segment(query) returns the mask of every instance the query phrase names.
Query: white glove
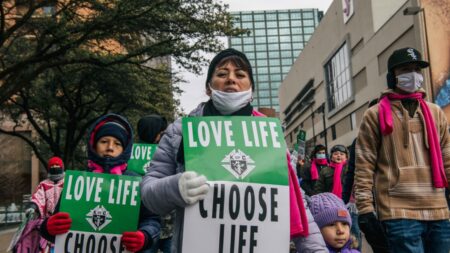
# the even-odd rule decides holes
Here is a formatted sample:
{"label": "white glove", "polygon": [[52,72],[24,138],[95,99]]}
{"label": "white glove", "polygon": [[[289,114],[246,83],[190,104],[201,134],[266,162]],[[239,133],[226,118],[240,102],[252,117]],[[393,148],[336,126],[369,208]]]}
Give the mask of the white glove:
{"label": "white glove", "polygon": [[203,175],[199,175],[195,172],[191,171],[183,172],[178,183],[180,193],[183,199],[188,205],[192,205],[205,198],[209,190],[209,186],[207,183],[207,178]]}

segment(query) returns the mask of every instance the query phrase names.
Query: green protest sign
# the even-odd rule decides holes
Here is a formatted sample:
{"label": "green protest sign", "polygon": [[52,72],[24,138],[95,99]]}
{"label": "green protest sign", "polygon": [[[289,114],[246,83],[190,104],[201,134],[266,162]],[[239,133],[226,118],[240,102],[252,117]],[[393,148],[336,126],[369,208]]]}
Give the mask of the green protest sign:
{"label": "green protest sign", "polygon": [[135,143],[134,145],[133,143],[132,153],[130,158],[128,162],[127,170],[133,171],[141,175],[145,175],[150,165],[151,160],[156,150],[157,146],[157,144],[149,144]]}
{"label": "green protest sign", "polygon": [[210,190],[206,198],[202,201],[185,209],[183,232],[182,252],[198,252],[202,253],[219,252],[287,252],[289,245],[289,197],[288,172],[286,156],[287,150],[279,120],[274,118],[232,116],[234,117],[190,117],[182,119],[183,140],[186,171],[193,171],[206,176],[209,182]]}
{"label": "green protest sign", "polygon": [[298,142],[303,141],[307,140],[306,139],[306,131],[302,130],[299,130],[298,134],[297,135],[297,140]]}
{"label": "green protest sign", "polygon": [[140,205],[140,177],[115,175],[108,174],[74,171],[66,171],[64,188],[61,196],[60,207],[60,212],[65,212],[69,213],[72,220],[72,224],[68,233],[57,236],[55,244],[55,252],[78,252],[95,252],[117,252],[124,251],[121,241],[121,234],[126,231],[133,231],[137,230]]}

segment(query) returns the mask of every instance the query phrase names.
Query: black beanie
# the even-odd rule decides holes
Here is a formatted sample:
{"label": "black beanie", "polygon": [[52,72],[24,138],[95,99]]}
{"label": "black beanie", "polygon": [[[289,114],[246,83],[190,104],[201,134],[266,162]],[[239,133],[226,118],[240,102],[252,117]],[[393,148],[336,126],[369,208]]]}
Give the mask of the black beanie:
{"label": "black beanie", "polygon": [[128,133],[124,126],[117,122],[109,121],[104,124],[96,131],[94,141],[95,145],[97,143],[99,139],[105,136],[111,136],[117,138],[121,143],[124,148],[128,145]]}
{"label": "black beanie", "polygon": [[248,66],[249,71],[248,72],[250,80],[252,85],[252,89],[254,90],[254,82],[252,70],[252,67],[248,59],[245,54],[239,51],[232,48],[228,48],[220,52],[214,57],[210,63],[208,70],[208,72],[206,82],[206,87],[208,87],[208,83],[212,80],[212,76],[216,68],[218,63],[219,63],[225,58],[232,56],[236,56],[243,60]]}
{"label": "black beanie", "polygon": [[159,134],[167,128],[167,121],[164,117],[157,115],[150,115],[142,117],[138,122],[137,127],[138,134],[140,141],[147,143],[156,144],[155,140],[158,134]]}

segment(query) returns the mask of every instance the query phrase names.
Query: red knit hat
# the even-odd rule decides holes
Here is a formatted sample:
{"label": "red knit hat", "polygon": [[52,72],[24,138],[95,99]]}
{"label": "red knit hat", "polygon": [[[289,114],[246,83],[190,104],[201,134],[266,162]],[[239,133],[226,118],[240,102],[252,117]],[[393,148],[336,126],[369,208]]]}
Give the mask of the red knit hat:
{"label": "red knit hat", "polygon": [[60,157],[54,156],[55,157],[51,157],[48,161],[48,164],[47,169],[50,169],[52,166],[57,165],[61,167],[63,169],[64,169],[64,165],[62,159]]}

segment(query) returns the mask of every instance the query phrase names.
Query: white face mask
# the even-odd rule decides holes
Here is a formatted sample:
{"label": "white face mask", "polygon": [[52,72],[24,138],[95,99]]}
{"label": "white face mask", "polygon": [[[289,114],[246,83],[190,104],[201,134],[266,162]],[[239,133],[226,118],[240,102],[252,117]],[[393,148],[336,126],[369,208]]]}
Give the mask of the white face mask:
{"label": "white face mask", "polygon": [[319,159],[326,159],[326,154],[316,154],[316,158]]}
{"label": "white face mask", "polygon": [[422,85],[423,81],[423,77],[422,74],[415,72],[411,72],[402,74],[396,76],[397,80],[397,82],[396,87],[404,91],[409,93],[413,93],[417,91]]}
{"label": "white face mask", "polygon": [[233,113],[246,106],[250,102],[252,101],[252,89],[250,88],[249,90],[240,92],[225,92],[213,89],[210,85],[211,93],[211,97],[214,105],[218,111],[224,115],[229,115]]}

